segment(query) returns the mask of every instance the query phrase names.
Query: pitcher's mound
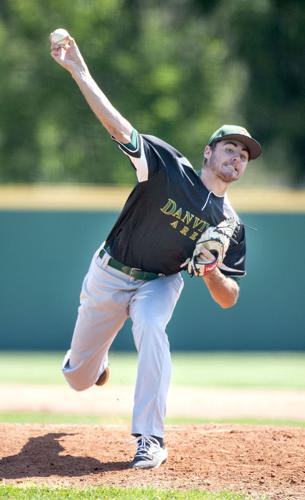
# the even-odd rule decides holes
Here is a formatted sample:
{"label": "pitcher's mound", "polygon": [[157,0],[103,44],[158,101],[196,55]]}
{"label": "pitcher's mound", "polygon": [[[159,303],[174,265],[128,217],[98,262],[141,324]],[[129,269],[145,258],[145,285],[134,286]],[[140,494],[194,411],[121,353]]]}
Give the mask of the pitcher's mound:
{"label": "pitcher's mound", "polygon": [[282,427],[235,425],[202,425],[168,426],[166,430],[166,445],[169,451],[169,458],[166,464],[155,470],[135,470],[128,468],[135,449],[127,427],[121,426],[0,424],[0,478],[7,483],[43,483],[56,485],[81,487],[90,486],[138,487],[150,486],[162,489],[197,489],[214,491],[229,490],[257,495],[266,495],[273,499],[305,499],[305,429]]}

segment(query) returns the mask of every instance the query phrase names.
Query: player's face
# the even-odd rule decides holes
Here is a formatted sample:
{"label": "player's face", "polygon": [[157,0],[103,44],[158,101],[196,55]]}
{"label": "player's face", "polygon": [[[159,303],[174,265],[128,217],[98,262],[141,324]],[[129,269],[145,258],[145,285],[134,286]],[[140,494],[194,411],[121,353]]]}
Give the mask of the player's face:
{"label": "player's face", "polygon": [[207,160],[206,167],[211,169],[216,176],[225,182],[233,182],[238,180],[243,174],[247,166],[249,159],[249,154],[247,149],[241,142],[230,139],[232,140],[225,140],[217,142],[215,149],[212,149],[208,146],[206,146],[204,154]]}

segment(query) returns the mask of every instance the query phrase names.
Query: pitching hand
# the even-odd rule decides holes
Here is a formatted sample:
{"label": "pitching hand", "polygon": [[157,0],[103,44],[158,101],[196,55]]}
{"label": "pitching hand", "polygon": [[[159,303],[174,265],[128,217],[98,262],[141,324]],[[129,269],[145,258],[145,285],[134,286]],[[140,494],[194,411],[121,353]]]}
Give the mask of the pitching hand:
{"label": "pitching hand", "polygon": [[50,37],[51,45],[51,55],[55,61],[67,70],[72,74],[76,72],[87,72],[87,67],[83,58],[74,39],[70,35],[67,39],[67,43],[63,46],[53,42]]}

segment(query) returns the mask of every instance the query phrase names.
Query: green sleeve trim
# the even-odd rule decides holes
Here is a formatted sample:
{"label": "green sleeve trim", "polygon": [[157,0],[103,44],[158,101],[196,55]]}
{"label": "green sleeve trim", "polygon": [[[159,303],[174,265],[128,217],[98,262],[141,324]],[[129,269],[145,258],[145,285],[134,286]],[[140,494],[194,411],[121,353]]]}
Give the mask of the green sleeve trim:
{"label": "green sleeve trim", "polygon": [[133,129],[131,135],[131,142],[127,144],[124,145],[126,148],[132,151],[136,151],[138,148],[138,131],[137,133],[136,129]]}

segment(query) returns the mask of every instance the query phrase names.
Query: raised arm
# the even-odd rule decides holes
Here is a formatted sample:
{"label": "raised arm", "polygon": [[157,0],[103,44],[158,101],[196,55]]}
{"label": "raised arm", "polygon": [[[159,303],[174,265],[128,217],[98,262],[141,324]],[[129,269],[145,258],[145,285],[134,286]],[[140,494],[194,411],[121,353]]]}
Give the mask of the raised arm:
{"label": "raised arm", "polygon": [[68,71],[70,72],[85,98],[88,104],[99,120],[109,133],[112,136],[118,141],[125,144],[130,143],[133,126],[117,111],[93,79],[74,39],[69,36],[66,40],[66,45],[62,46],[51,41],[51,54],[55,61]]}

